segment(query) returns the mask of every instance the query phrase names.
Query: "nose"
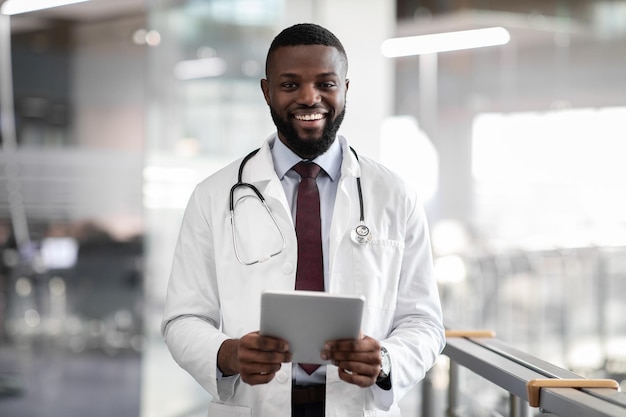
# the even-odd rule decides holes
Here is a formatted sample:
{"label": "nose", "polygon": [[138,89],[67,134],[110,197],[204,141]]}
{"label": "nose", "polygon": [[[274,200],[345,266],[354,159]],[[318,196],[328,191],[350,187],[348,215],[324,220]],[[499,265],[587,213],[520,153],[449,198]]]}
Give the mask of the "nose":
{"label": "nose", "polygon": [[298,97],[298,103],[307,106],[311,106],[320,102],[321,101],[321,97],[318,90],[315,85],[305,84],[301,86]]}

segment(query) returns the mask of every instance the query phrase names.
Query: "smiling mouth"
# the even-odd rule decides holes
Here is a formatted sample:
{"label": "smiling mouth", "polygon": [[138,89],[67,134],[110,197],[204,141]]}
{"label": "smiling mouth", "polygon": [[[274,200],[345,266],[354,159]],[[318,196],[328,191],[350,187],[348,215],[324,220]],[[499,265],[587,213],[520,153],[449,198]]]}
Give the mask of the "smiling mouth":
{"label": "smiling mouth", "polygon": [[314,114],[298,114],[294,116],[296,120],[305,121],[313,121],[320,120],[326,117],[325,116],[325,115],[321,113],[316,113]]}

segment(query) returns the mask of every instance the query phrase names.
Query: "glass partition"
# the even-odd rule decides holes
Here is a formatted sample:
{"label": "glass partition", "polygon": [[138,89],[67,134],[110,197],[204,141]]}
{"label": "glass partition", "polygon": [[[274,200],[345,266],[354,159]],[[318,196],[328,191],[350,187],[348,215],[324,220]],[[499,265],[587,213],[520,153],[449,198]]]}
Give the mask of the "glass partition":
{"label": "glass partition", "polygon": [[104,415],[137,416],[140,412],[141,351],[145,348],[143,332],[143,270],[144,230],[141,190],[144,135],[144,87],[142,83],[146,50],[132,42],[131,34],[146,23],[140,9],[103,15],[96,13],[102,3],[94,2],[79,8],[50,9],[11,16],[2,15],[2,129],[2,149],[0,153],[0,315],[0,415],[13,416],[38,415],[55,416]]}
{"label": "glass partition", "polygon": [[[510,33],[510,41],[504,45],[396,58],[396,113],[414,116],[431,140],[439,154],[439,187],[428,208],[446,321],[451,325],[493,329],[498,337],[530,353],[588,377],[605,377],[626,380],[624,347],[626,329],[614,319],[626,313],[620,299],[624,297],[626,222],[624,215],[623,124],[626,101],[626,85],[621,74],[626,70],[626,3],[622,1],[496,2],[398,2],[398,36],[413,36],[501,26]],[[490,411],[507,398],[482,391],[492,397],[481,407]],[[466,380],[460,388],[476,393],[476,384]]]}

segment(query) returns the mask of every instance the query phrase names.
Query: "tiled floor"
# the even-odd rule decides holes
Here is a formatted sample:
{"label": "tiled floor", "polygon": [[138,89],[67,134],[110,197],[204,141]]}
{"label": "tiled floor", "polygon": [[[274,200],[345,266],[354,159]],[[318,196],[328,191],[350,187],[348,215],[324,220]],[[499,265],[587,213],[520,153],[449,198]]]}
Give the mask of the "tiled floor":
{"label": "tiled floor", "polygon": [[124,352],[114,356],[108,356],[101,352],[90,352],[78,354],[72,354],[56,348],[46,348],[32,346],[19,349],[6,343],[0,346],[0,376],[12,389],[3,391],[5,395],[0,396],[0,416],[5,417],[138,417],[140,413],[140,355],[134,352]]}

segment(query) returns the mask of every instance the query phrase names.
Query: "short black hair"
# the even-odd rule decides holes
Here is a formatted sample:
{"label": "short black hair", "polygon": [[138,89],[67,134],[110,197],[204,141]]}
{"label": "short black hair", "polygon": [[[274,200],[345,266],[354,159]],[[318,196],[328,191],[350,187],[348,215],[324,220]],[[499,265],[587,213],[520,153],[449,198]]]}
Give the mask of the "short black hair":
{"label": "short black hair", "polygon": [[268,70],[270,59],[275,50],[281,47],[307,45],[321,45],[334,47],[338,50],[345,64],[347,72],[348,62],[347,55],[343,46],[339,39],[331,32],[327,29],[319,25],[311,23],[300,23],[289,27],[281,31],[273,40],[269,48],[266,59],[266,75]]}

